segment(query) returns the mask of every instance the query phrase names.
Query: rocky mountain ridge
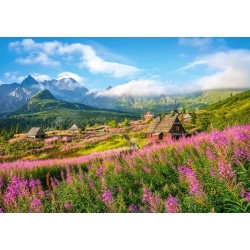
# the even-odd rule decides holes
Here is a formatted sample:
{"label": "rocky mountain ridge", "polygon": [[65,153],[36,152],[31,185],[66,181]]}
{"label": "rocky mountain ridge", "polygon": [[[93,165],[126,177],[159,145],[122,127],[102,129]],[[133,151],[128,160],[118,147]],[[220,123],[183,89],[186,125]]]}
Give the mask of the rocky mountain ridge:
{"label": "rocky mountain ridge", "polygon": [[[16,83],[0,85],[0,114],[13,112],[23,106],[38,92],[45,89],[49,90],[56,99],[63,101],[74,103],[79,103],[98,108],[103,108],[128,111],[131,110],[135,110],[142,113],[150,110],[154,112],[169,112],[174,108],[190,110],[200,109],[208,105],[227,98],[231,95],[234,95],[245,90],[219,90],[203,91],[182,95],[174,95],[168,96],[164,95],[157,97],[144,98],[138,97],[116,97],[98,96],[94,93],[89,93],[89,90],[72,78],[63,78],[59,80],[54,79],[52,80],[45,80],[41,82],[36,81],[30,74],[21,84]],[[111,89],[113,86],[109,86],[107,90]]]}

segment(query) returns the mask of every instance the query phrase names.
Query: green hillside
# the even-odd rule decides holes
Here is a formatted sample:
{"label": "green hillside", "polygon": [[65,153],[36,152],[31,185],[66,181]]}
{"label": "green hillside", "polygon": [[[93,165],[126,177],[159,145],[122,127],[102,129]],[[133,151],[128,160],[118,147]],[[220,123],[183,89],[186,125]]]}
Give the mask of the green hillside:
{"label": "green hillside", "polygon": [[250,104],[250,90],[249,90],[233,96],[230,96],[232,97],[226,99],[210,105],[205,108],[205,110],[212,111],[220,109],[222,109],[225,111],[233,111],[235,112],[243,109],[249,106]]}
{"label": "green hillside", "polygon": [[123,121],[126,117],[132,120],[141,118],[139,114],[116,111],[104,109],[99,109],[89,106],[82,104],[76,104],[65,102],[60,101],[55,98],[47,89],[36,94],[29,102],[16,112],[12,113],[9,117],[4,119],[0,121],[0,127],[10,130],[11,128],[15,128],[18,125],[20,132],[24,132],[28,131],[32,127],[38,126],[47,129],[67,129],[75,123],[79,123],[86,127],[87,124],[92,125],[96,123],[100,124],[104,124],[106,121],[114,119],[118,121]]}
{"label": "green hillside", "polygon": [[213,127],[217,129],[223,129],[227,127],[227,126],[231,126],[237,124],[250,124],[250,90],[249,90],[238,94],[237,94],[226,99],[212,104],[197,112],[197,120],[196,125],[200,128],[198,129],[209,131]]}
{"label": "green hillside", "polygon": [[240,93],[244,91],[242,90],[229,90],[225,89],[227,90],[210,90],[202,92],[198,92],[190,94],[188,94],[185,96],[176,96],[176,102],[180,104],[179,105],[180,108],[184,108],[189,111],[192,110],[197,110],[205,108],[206,106],[226,99],[232,95],[235,95]]}
{"label": "green hillside", "polygon": [[11,114],[13,116],[25,114],[31,114],[39,112],[46,111],[50,112],[53,111],[57,111],[61,109],[83,110],[98,110],[95,108],[82,104],[77,104],[59,101],[47,90],[43,90],[43,91],[38,92],[30,101],[17,111]]}

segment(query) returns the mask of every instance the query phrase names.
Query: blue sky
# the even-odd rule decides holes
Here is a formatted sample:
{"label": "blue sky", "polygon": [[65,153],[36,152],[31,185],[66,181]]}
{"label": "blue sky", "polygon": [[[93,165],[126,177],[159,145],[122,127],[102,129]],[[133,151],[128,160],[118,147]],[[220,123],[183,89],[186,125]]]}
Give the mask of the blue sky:
{"label": "blue sky", "polygon": [[[82,37],[78,38],[70,37],[40,37],[1,37],[0,42],[0,84],[9,84],[15,82],[19,83],[30,74],[39,81],[72,77],[91,91],[96,92],[100,95],[122,96],[127,95],[147,96],[165,94],[185,93],[200,90],[226,88],[250,88],[250,38],[239,37],[229,38],[211,38],[207,37],[203,38],[153,37],[91,37]],[[110,91],[103,91],[109,86],[114,88]]]}

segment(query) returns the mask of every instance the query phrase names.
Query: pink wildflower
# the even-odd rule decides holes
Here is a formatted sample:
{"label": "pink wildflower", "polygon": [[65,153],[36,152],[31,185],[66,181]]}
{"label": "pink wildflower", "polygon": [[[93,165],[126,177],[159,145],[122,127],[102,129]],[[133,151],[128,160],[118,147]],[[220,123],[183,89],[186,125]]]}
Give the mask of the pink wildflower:
{"label": "pink wildflower", "polygon": [[133,204],[132,203],[129,207],[129,211],[134,213],[137,212],[137,206]]}
{"label": "pink wildflower", "polygon": [[203,193],[201,189],[201,185],[199,181],[198,181],[196,177],[196,173],[191,169],[186,167],[178,167],[179,174],[182,176],[180,177],[184,176],[188,182],[189,186],[189,193],[195,196],[199,196],[203,195]]}
{"label": "pink wildflower", "polygon": [[220,175],[221,179],[225,179],[232,178],[236,177],[236,175],[233,171],[233,169],[232,169],[230,164],[219,163],[218,165],[219,173],[219,177]]}
{"label": "pink wildflower", "polygon": [[168,213],[177,213],[179,210],[179,205],[177,199],[175,197],[169,196],[166,203],[166,209]]}
{"label": "pink wildflower", "polygon": [[213,167],[210,167],[210,175],[214,178],[216,178],[216,173]]}
{"label": "pink wildflower", "polygon": [[68,202],[66,202],[64,206],[67,210],[68,209],[72,207],[74,205]]}
{"label": "pink wildflower", "polygon": [[30,212],[32,213],[33,211],[39,213],[41,212],[40,207],[41,209],[42,203],[40,199],[35,199],[31,202],[30,207]]}
{"label": "pink wildflower", "polygon": [[114,198],[112,194],[112,191],[110,190],[104,190],[103,193],[102,198],[103,202],[105,202],[107,204],[114,200]]}
{"label": "pink wildflower", "polygon": [[2,175],[1,177],[0,175],[0,189],[3,185],[3,180],[2,182],[3,178]]}

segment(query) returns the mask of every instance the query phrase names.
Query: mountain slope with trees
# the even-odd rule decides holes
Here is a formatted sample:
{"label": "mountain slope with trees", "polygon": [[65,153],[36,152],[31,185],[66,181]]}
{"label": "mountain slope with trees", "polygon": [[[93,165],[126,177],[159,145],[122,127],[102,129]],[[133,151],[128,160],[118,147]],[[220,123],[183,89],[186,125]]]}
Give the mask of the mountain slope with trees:
{"label": "mountain slope with trees", "polygon": [[192,119],[192,123],[198,128],[204,131],[209,131],[213,128],[219,129],[223,129],[229,126],[240,124],[250,124],[250,90],[237,94],[226,99],[215,103],[206,107],[202,110],[191,113]]}
{"label": "mountain slope with trees", "polygon": [[21,108],[12,114],[7,118],[0,121],[0,127],[4,128],[8,130],[19,125],[20,132],[26,132],[32,127],[41,127],[45,129],[67,129],[73,125],[74,123],[78,123],[84,126],[97,124],[103,124],[108,121],[111,120],[123,121],[125,118],[134,119],[139,119],[141,115],[134,113],[130,113],[119,111],[110,110],[104,109],[98,109],[84,104],[63,102],[58,100],[47,90],[43,90],[38,93],[26,104]]}

